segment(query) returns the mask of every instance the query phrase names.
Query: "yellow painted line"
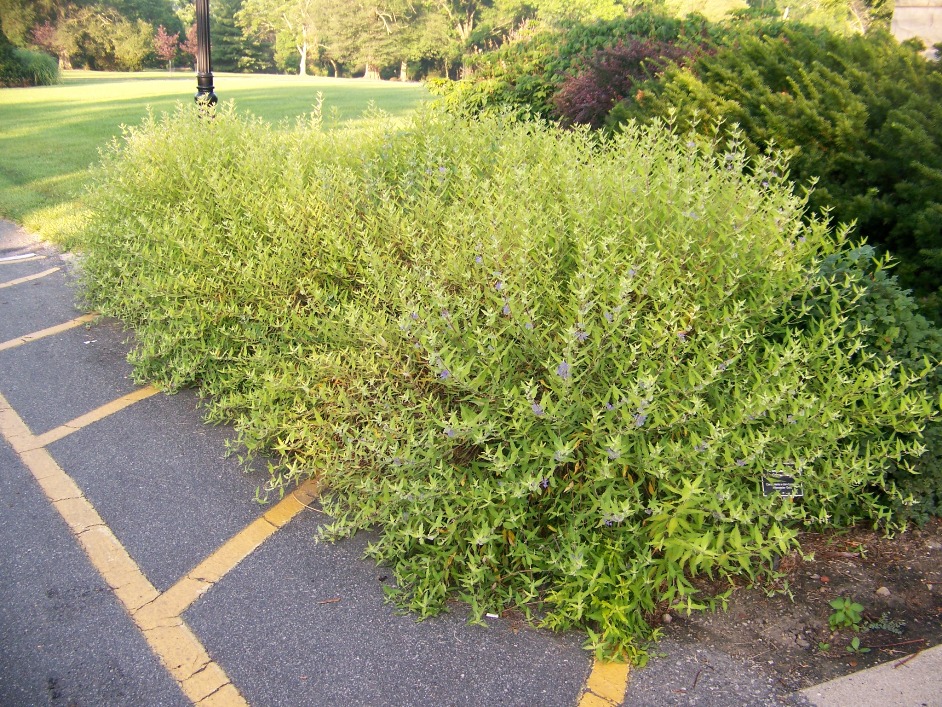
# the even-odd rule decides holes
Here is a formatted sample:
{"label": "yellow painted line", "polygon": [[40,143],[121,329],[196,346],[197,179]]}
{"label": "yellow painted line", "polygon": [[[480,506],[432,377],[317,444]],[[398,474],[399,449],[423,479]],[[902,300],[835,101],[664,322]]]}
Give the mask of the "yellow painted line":
{"label": "yellow painted line", "polygon": [[622,704],[625,698],[628,683],[629,665],[625,663],[604,662],[595,660],[578,707],[614,707]]}
{"label": "yellow painted line", "polygon": [[0,289],[6,288],[43,278],[54,273],[59,271],[62,268],[54,267],[39,273],[23,277],[2,283],[0,283]]}
{"label": "yellow painted line", "polygon": [[251,523],[225,543],[158,598],[152,611],[180,615],[198,599],[278,530],[309,506],[319,493],[317,480],[310,480],[301,485],[262,516]]}
{"label": "yellow painted line", "polygon": [[199,640],[178,614],[162,614],[151,609],[160,595],[75,483],[59,466],[46,449],[38,447],[26,424],[0,393],[0,435],[7,439],[74,534],[89,558],[141,631],[153,651],[193,703],[205,707],[220,705],[243,707],[248,705],[221,668],[212,660]]}
{"label": "yellow painted line", "polygon": [[62,324],[51,327],[7,341],[0,344],[0,351],[14,348],[30,342],[39,339],[54,335],[91,322],[99,315],[96,314],[87,314]]}
{"label": "yellow painted line", "polygon": [[137,402],[148,398],[158,393],[158,389],[151,386],[147,386],[115,400],[58,427],[35,437],[36,447],[44,447],[111,415],[124,409]]}

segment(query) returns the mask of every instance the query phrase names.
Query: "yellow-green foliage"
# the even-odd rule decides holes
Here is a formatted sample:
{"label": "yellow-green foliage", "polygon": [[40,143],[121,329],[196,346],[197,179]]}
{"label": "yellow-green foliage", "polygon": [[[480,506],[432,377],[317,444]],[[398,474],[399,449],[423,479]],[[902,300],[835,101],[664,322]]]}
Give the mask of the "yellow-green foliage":
{"label": "yellow-green foliage", "polygon": [[[137,373],[172,388],[196,384],[209,396],[211,417],[234,420],[249,450],[271,450],[281,462],[273,471],[272,489],[317,473],[326,481],[330,538],[377,524],[381,533],[368,552],[394,567],[403,602],[424,615],[440,611],[449,595],[464,597],[477,615],[509,605],[536,609],[547,627],[587,626],[590,646],[601,653],[640,658],[650,615],[663,602],[703,606],[690,576],[748,573],[791,548],[801,526],[890,519],[880,499],[895,496],[884,465],[920,451],[918,431],[933,408],[917,383],[927,371],[900,371],[891,359],[872,360],[844,315],[851,303],[841,282],[821,281],[818,262],[841,242],[820,223],[802,221],[803,204],[781,181],[778,160],[756,160],[746,175],[744,154],[674,136],[659,127],[633,128],[601,145],[597,136],[495,117],[474,121],[428,112],[399,127],[376,120],[368,128],[324,130],[315,122],[280,131],[225,111],[211,118],[185,111],[131,130],[107,152],[84,241],[85,285],[91,305],[125,319],[137,332]],[[803,500],[761,495],[760,479],[771,471],[793,474],[805,488]]]}

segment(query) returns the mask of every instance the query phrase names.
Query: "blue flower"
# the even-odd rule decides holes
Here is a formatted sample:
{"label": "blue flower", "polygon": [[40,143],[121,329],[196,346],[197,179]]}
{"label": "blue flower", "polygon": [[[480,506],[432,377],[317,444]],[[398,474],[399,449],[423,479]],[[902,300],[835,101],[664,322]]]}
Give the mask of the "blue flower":
{"label": "blue flower", "polygon": [[629,278],[633,278],[637,273],[637,271],[633,268],[629,268],[628,273],[627,273]]}
{"label": "blue flower", "polygon": [[736,466],[741,467],[746,466],[747,462],[743,459],[739,459],[735,461]]}
{"label": "blue flower", "polygon": [[444,166],[440,166],[439,168],[439,172],[441,173],[445,173],[447,170],[448,169]]}
{"label": "blue flower", "polygon": [[606,403],[605,408],[607,411],[611,411],[614,410],[614,405],[610,402],[608,403]]}
{"label": "blue flower", "polygon": [[475,263],[480,264],[484,263],[483,262],[483,258],[481,255],[477,255],[475,258]]}
{"label": "blue flower", "polygon": [[456,435],[456,433],[453,428],[449,427],[447,427],[444,431],[445,436],[450,438],[454,438]]}
{"label": "blue flower", "polygon": [[612,323],[614,319],[614,316],[612,312],[605,312],[604,315],[605,319],[610,323]]}
{"label": "blue flower", "polygon": [[510,304],[505,304],[503,307],[502,311],[505,316],[510,316],[511,314],[511,309],[509,305]]}
{"label": "blue flower", "polygon": [[548,478],[544,478],[539,482],[539,486],[544,490],[548,488],[550,483]]}
{"label": "blue flower", "polygon": [[446,368],[447,369],[443,369],[439,375],[439,377],[443,380],[450,378],[451,374],[450,371]]}
{"label": "blue flower", "polygon": [[580,329],[575,332],[575,337],[577,341],[581,342],[585,342],[589,338],[588,334],[584,331]]}
{"label": "blue flower", "polygon": [[533,330],[534,326],[532,322],[533,321],[527,321],[524,325],[524,327],[528,330]]}
{"label": "blue flower", "polygon": [[557,375],[564,380],[570,379],[570,367],[567,362],[563,361],[558,366],[556,370]]}
{"label": "blue flower", "polygon": [[612,461],[617,460],[620,456],[620,452],[617,451],[610,447],[606,449],[607,453],[608,459]]}
{"label": "blue flower", "polygon": [[410,318],[414,321],[418,320],[419,316],[417,312],[413,312],[410,314]]}
{"label": "blue flower", "polygon": [[647,415],[642,413],[638,413],[634,419],[635,426],[640,428],[644,425],[647,419]]}
{"label": "blue flower", "polygon": [[535,402],[531,404],[531,408],[534,414],[539,417],[544,415],[544,411],[540,404]]}
{"label": "blue flower", "polygon": [[504,288],[504,282],[502,281],[498,281],[495,285],[495,289],[498,291],[502,291]]}

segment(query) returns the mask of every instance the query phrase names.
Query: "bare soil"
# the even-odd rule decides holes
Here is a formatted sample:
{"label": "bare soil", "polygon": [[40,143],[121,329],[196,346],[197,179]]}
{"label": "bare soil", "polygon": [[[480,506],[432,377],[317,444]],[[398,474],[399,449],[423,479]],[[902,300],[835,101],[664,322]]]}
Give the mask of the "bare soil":
{"label": "bare soil", "polygon": [[[868,528],[822,533],[806,533],[801,536],[802,551],[781,559],[777,575],[754,586],[736,587],[725,611],[697,612],[689,616],[670,612],[662,618],[665,637],[702,643],[738,658],[767,665],[787,693],[891,660],[903,661],[916,652],[942,643],[942,519],[935,519],[922,528],[913,528],[890,539]],[[828,618],[835,611],[829,602],[845,597],[865,607],[856,631],[849,627],[831,631]],[[852,641],[856,638],[860,647],[854,651]]]}

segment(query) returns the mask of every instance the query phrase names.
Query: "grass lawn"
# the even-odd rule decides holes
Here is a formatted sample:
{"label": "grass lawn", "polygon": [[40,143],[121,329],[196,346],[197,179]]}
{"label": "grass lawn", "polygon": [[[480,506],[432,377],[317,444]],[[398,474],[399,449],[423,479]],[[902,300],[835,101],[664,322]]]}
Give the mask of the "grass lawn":
{"label": "grass lawn", "polygon": [[[197,86],[194,72],[181,71],[170,75],[165,72],[128,73],[73,71],[65,72],[60,86],[0,89],[0,216],[16,221],[48,239],[65,243],[84,215],[80,199],[90,166],[98,160],[98,149],[120,133],[120,126],[137,124],[150,108],[158,113],[171,110],[177,102],[192,103]],[[371,104],[395,116],[411,111],[428,95],[421,85],[348,79],[304,78],[295,76],[215,74],[216,92],[221,101],[233,100],[238,108],[275,123],[309,113],[317,101],[317,93],[323,94],[325,123],[355,119]]]}

